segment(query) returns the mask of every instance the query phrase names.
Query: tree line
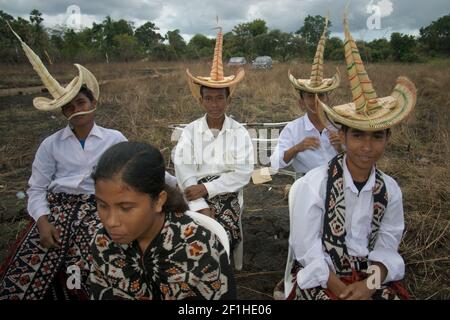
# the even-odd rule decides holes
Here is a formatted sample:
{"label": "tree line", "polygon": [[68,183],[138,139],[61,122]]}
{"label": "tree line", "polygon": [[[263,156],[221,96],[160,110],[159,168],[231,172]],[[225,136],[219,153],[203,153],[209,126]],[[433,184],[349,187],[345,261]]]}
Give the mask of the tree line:
{"label": "tree line", "polygon": [[[114,21],[109,15],[100,23],[93,23],[92,27],[88,27],[78,31],[62,26],[51,28],[44,28],[42,14],[35,9],[30,12],[29,19],[16,18],[0,10],[0,58],[3,63],[12,63],[23,62],[25,58],[16,39],[9,30],[4,20],[8,21],[15,30],[38,54],[49,62],[68,62],[131,61],[143,59],[170,61],[210,58],[213,53],[215,39],[211,39],[201,34],[195,34],[188,43],[182,37],[179,29],[171,30],[164,35],[159,34],[159,29],[153,22],[149,21],[136,28],[133,23],[122,19]],[[267,55],[279,61],[286,61],[292,59],[310,59],[314,54],[325,23],[325,18],[319,15],[313,16],[307,15],[303,24],[296,32],[287,33],[277,29],[269,30],[265,21],[260,19],[236,25],[230,32],[224,33],[223,54],[225,59],[235,56],[242,56],[250,60],[259,55]],[[424,61],[433,57],[450,56],[450,14],[443,16],[426,27],[420,28],[420,35],[416,37],[399,33],[392,33],[390,39],[377,39],[369,42],[356,41],[363,60],[374,62],[387,61],[410,62]],[[343,60],[343,41],[337,37],[329,37],[329,30],[325,53],[325,60]],[[329,21],[329,27],[333,26]]]}

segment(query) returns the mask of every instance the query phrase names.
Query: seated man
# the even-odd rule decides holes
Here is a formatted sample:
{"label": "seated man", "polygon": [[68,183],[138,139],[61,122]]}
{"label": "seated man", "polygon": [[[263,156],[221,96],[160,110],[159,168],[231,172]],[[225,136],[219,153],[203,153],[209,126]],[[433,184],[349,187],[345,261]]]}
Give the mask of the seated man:
{"label": "seated man", "polygon": [[[42,97],[36,98],[32,101],[36,108],[43,111],[60,110],[68,121],[67,126],[48,137],[41,143],[36,153],[29,182],[28,197],[28,212],[34,221],[27,229],[23,237],[18,240],[15,251],[11,253],[11,257],[4,262],[0,276],[0,299],[30,299],[35,300],[46,299],[87,298],[89,294],[87,283],[91,258],[90,243],[96,230],[101,226],[94,196],[94,184],[91,173],[102,153],[111,146],[127,140],[120,131],[100,127],[93,121],[99,95],[98,82],[92,73],[81,65],[76,64],[79,74],[67,87],[62,87],[49,73],[37,55],[17,35],[27,56],[54,100]],[[69,290],[66,284],[67,268],[77,266],[81,275],[79,290]]]}
{"label": "seated man", "polygon": [[336,73],[334,77],[330,79],[323,79],[323,57],[327,28],[327,20],[322,36],[318,44],[314,60],[310,79],[296,79],[289,71],[289,79],[295,90],[300,94],[299,105],[301,109],[306,110],[306,114],[288,123],[283,129],[280,134],[277,145],[271,157],[271,167],[276,170],[291,166],[297,172],[303,174],[316,167],[325,164],[338,153],[342,151],[340,142],[337,133],[324,126],[318,117],[315,97],[316,93],[320,99],[327,103],[329,102],[328,93],[335,89],[339,85],[340,81],[339,73]]}
{"label": "seated man", "polygon": [[246,129],[240,124],[225,114],[232,95],[238,82],[244,78],[244,72],[241,68],[235,76],[224,77],[222,66],[222,34],[220,30],[217,36],[213,63],[210,77],[195,77],[187,70],[189,86],[194,96],[205,109],[206,115],[191,123],[184,129],[176,148],[174,161],[175,165],[175,173],[179,186],[184,193],[191,210],[200,212],[215,218],[226,230],[230,239],[230,246],[233,250],[241,240],[240,219],[241,208],[238,197],[239,192],[249,181],[254,167],[252,142]]}
{"label": "seated man", "polygon": [[407,78],[399,77],[393,92],[389,97],[378,98],[367,75],[355,43],[349,32],[347,20],[345,18],[345,52],[348,74],[354,102],[330,108],[319,100],[319,115],[324,122],[328,119],[340,128],[339,133],[347,151],[335,157],[326,165],[313,169],[296,182],[292,216],[292,226],[289,242],[294,254],[294,261],[289,279],[285,282],[292,285],[292,289],[288,295],[287,299],[348,299],[408,299],[408,294],[399,281],[404,277],[405,265],[398,251],[404,228],[404,220],[401,190],[394,179],[377,168],[376,164],[383,154],[390,135],[390,128],[405,119],[414,108],[416,99],[416,88]]}

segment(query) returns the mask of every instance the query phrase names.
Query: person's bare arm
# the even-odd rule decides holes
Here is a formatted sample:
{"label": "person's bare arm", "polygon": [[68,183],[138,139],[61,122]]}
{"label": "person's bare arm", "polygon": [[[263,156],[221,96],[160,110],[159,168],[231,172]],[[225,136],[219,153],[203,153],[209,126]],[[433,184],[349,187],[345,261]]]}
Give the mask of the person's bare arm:
{"label": "person's bare arm", "polygon": [[335,296],[339,298],[339,297],[346,288],[347,287],[337,276],[332,270],[330,270],[329,277],[327,282],[327,286],[328,288]]}
{"label": "person's bare arm", "polygon": [[310,150],[314,150],[320,147],[320,142],[318,138],[314,137],[307,137],[299,143],[295,145],[289,149],[285,151],[284,155],[283,160],[285,163],[289,163],[296,155],[297,153],[302,152],[309,149]]}
{"label": "person's bare arm", "polygon": [[347,286],[347,287],[341,294],[339,298],[347,300],[370,300],[375,292],[377,288],[374,288],[372,282],[372,277],[379,277],[379,284],[383,283],[386,278],[388,272],[386,267],[382,263],[378,262],[372,262],[372,265],[377,266],[375,273],[364,280],[353,283]]}

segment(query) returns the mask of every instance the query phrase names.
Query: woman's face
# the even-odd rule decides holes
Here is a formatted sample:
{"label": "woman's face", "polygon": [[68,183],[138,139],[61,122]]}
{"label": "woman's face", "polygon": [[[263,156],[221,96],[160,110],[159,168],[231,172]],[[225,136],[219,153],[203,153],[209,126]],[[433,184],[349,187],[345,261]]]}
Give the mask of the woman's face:
{"label": "woman's face", "polygon": [[114,242],[122,244],[128,244],[136,240],[144,240],[149,237],[153,239],[152,237],[159,232],[164,222],[164,215],[162,208],[167,198],[167,193],[163,190],[156,199],[152,199],[148,194],[137,191],[122,181],[120,177],[115,176],[113,179],[101,179],[96,181],[95,192],[99,216],[103,225]]}

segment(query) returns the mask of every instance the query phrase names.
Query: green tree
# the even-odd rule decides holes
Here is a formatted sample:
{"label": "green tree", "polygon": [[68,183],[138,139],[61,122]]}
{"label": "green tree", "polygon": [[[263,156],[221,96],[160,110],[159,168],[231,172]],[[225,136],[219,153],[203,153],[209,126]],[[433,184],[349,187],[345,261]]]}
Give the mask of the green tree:
{"label": "green tree", "polygon": [[197,34],[192,37],[187,46],[187,54],[189,58],[196,58],[207,57],[212,56],[214,50],[215,40],[216,39],[210,39],[205,36],[201,34]]}
{"label": "green tree", "polygon": [[[305,40],[309,50],[310,54],[313,55],[324,29],[325,23],[325,18],[319,15],[314,16],[308,15],[304,20],[304,24],[300,29],[295,32],[301,35]],[[329,30],[333,24],[329,20],[328,25],[328,30],[325,37],[329,37],[330,32]]]}
{"label": "green tree", "polygon": [[385,61],[389,58],[390,54],[390,44],[388,40],[386,39],[376,39],[367,44],[370,49],[370,58],[371,62],[378,62]]}
{"label": "green tree", "polygon": [[172,56],[174,52],[177,58],[182,58],[186,51],[186,46],[187,46],[185,41],[181,35],[179,29],[174,29],[176,30],[168,31],[167,33],[165,37],[165,38],[169,43],[169,47],[173,48],[169,50]]}
{"label": "green tree", "polygon": [[424,28],[420,28],[420,42],[425,45],[426,49],[450,55],[450,13],[440,18],[436,21],[434,21],[428,26]]}
{"label": "green tree", "polygon": [[[235,37],[234,46],[234,52],[242,52],[245,57],[250,58],[256,55],[255,40],[256,37],[267,34],[268,29],[264,20],[256,19],[251,22],[240,24],[234,27],[232,31]],[[261,42],[265,42],[260,40],[258,46],[261,46]]]}
{"label": "green tree", "polygon": [[155,24],[149,21],[144,24],[138,28],[137,28],[135,32],[135,36],[137,40],[143,47],[147,52],[147,53],[151,53],[152,49],[160,42],[165,39],[157,32],[159,29]]}
{"label": "green tree", "polygon": [[406,62],[413,62],[418,60],[418,57],[415,52],[416,46],[416,41],[414,37],[409,35],[404,35],[400,33],[392,33],[391,36],[390,44],[392,56],[395,61]]}
{"label": "green tree", "polygon": [[139,44],[137,40],[134,36],[127,34],[118,34],[120,35],[115,35],[113,39],[114,43],[114,48],[113,52],[115,57],[122,61],[129,61],[135,59],[140,56]]}
{"label": "green tree", "polygon": [[49,48],[49,42],[48,35],[44,29],[42,25],[43,20],[42,15],[43,14],[36,9],[33,9],[30,13],[30,17],[29,19],[31,23],[31,38],[29,43],[39,54],[43,54],[45,50]]}
{"label": "green tree", "polygon": [[30,14],[30,21],[32,24],[36,26],[40,26],[43,20],[42,15],[43,14],[36,9],[33,9]]}
{"label": "green tree", "polygon": [[326,41],[324,56],[325,59],[336,60],[342,60],[344,57],[344,53],[343,42],[340,38],[336,37],[332,37]]}

